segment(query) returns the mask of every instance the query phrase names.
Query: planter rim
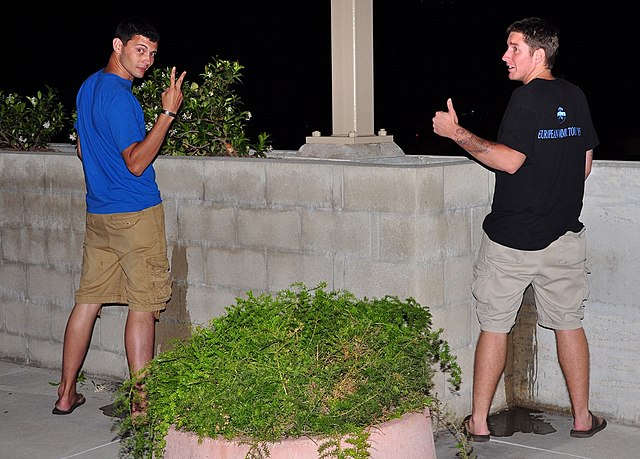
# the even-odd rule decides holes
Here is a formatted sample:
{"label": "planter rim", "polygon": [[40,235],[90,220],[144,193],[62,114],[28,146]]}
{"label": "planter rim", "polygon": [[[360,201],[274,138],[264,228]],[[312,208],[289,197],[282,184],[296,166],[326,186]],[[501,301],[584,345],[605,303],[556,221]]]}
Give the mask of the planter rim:
{"label": "planter rim", "polygon": [[[423,412],[413,412],[368,428],[370,446],[368,450],[372,459],[404,458],[419,459],[436,459],[430,409],[426,408]],[[233,440],[204,438],[201,441],[196,433],[179,431],[172,426],[167,435],[164,459],[179,459],[187,457],[191,459],[244,459],[249,451],[251,446],[239,440]],[[318,448],[322,443],[321,439],[314,437],[301,437],[266,443],[271,459],[309,459],[318,457]],[[351,446],[343,441],[342,447]]]}

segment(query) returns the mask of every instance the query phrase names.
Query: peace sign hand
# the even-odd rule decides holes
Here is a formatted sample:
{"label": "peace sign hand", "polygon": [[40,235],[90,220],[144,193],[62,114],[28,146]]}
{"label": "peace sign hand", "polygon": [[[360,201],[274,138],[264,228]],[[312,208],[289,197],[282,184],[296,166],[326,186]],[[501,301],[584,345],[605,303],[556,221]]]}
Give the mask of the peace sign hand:
{"label": "peace sign hand", "polygon": [[176,81],[176,67],[174,66],[171,71],[169,87],[162,93],[162,109],[176,114],[183,101],[183,96],[181,88],[186,72],[187,71],[183,71],[179,78]]}

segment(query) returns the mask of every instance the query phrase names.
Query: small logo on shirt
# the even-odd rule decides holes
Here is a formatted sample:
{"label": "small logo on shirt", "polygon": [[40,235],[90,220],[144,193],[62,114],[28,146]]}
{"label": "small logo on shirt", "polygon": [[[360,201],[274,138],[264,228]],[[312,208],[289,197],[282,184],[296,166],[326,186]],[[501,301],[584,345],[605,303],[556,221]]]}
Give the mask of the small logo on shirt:
{"label": "small logo on shirt", "polygon": [[559,106],[557,110],[557,117],[559,124],[562,124],[566,119],[567,114],[566,113],[563,108],[564,107]]}

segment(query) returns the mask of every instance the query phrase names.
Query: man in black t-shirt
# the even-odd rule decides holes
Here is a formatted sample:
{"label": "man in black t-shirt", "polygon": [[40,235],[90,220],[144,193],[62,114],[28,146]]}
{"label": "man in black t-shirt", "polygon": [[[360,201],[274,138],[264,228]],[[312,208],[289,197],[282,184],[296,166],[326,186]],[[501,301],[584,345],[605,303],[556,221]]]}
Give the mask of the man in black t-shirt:
{"label": "man in black t-shirt", "polygon": [[582,208],[585,181],[591,170],[593,151],[599,141],[593,125],[586,97],[580,88],[565,80],[553,77],[552,70],[559,44],[557,29],[538,18],[528,18],[511,24],[508,29],[507,49],[502,58],[507,65],[509,79],[525,83],[513,92],[501,123],[496,143],[482,139],[460,126],[451,99],[447,100],[448,111],[437,111],[433,119],[433,127],[436,134],[453,140],[474,158],[495,172],[495,189],[491,211],[483,222],[484,233],[474,271],[472,288],[481,329],[475,353],[472,413],[464,419],[463,429],[470,440],[489,441],[490,433],[487,419],[496,388],[506,364],[508,334],[512,329],[526,289],[531,284],[535,298],[539,325],[554,330],[559,362],[567,385],[574,421],[570,435],[577,438],[589,438],[606,427],[606,420],[596,416],[589,410],[589,347],[582,325],[584,302],[589,294],[586,266],[586,239],[584,226],[579,219]]}

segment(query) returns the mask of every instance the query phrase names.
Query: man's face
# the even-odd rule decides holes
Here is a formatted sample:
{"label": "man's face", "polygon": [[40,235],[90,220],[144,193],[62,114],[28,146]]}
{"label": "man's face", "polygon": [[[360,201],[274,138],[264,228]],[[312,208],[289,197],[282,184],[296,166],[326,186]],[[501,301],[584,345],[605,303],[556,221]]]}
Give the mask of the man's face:
{"label": "man's face", "polygon": [[507,42],[507,49],[501,59],[507,64],[509,80],[520,81],[526,84],[530,81],[531,77],[534,73],[536,64],[534,58],[528,45],[525,43],[523,34],[518,32],[511,32],[508,37]]}
{"label": "man's face", "polygon": [[141,35],[135,35],[125,44],[121,45],[119,59],[122,66],[132,77],[129,79],[138,78],[142,78],[148,69],[153,65],[157,52],[158,44]]}

